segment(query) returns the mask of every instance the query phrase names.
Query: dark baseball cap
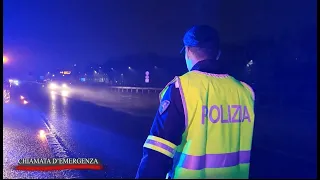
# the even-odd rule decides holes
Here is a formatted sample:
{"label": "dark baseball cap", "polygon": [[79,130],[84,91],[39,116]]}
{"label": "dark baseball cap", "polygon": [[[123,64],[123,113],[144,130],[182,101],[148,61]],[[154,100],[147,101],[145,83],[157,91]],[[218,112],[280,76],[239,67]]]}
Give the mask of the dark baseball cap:
{"label": "dark baseball cap", "polygon": [[217,48],[219,47],[220,39],[217,30],[207,25],[196,25],[198,26],[194,26],[185,33],[183,40],[184,46],[181,50],[180,53],[184,52],[185,46],[196,47],[201,47],[208,48],[212,47],[213,48]]}

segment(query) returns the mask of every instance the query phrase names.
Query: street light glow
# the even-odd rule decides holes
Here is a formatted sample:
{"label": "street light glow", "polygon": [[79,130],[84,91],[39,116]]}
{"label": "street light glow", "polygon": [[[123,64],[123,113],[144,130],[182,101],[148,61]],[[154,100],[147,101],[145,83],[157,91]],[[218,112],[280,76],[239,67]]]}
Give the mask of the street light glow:
{"label": "street light glow", "polygon": [[128,68],[129,69],[131,69],[130,65]]}
{"label": "street light glow", "polygon": [[7,56],[3,56],[3,62],[4,64],[8,62],[8,57]]}

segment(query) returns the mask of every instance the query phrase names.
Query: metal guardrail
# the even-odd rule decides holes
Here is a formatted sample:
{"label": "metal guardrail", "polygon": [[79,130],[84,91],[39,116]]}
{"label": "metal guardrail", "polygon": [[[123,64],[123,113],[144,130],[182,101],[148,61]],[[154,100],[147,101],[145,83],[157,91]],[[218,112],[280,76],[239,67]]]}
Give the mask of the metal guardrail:
{"label": "metal guardrail", "polygon": [[133,93],[133,92],[137,93],[141,92],[142,93],[160,93],[162,89],[161,88],[157,88],[141,87],[126,87],[112,86],[107,87],[113,91],[120,92],[128,92]]}
{"label": "metal guardrail", "polygon": [[[122,86],[105,86],[105,88],[110,89],[112,90],[110,91],[119,92],[126,92],[135,93],[133,92],[138,93],[159,93],[164,89],[160,88],[143,87],[138,87]],[[39,84],[44,85],[45,83],[38,82],[32,81],[27,81],[25,82]]]}

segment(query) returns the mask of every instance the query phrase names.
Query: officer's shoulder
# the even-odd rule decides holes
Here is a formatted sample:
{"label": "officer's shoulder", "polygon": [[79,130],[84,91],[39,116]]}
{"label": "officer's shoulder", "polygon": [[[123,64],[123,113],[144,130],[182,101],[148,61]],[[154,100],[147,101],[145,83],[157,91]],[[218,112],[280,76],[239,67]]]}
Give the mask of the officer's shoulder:
{"label": "officer's shoulder", "polygon": [[175,76],[166,86],[166,87],[179,88],[180,86],[179,80],[179,76]]}
{"label": "officer's shoulder", "polygon": [[180,86],[180,80],[183,79],[187,78],[191,75],[196,74],[195,72],[191,71],[188,72],[180,76],[176,76],[164,87],[170,87],[179,88]]}
{"label": "officer's shoulder", "polygon": [[251,94],[253,99],[255,99],[255,94],[253,88],[248,84],[242,81],[239,82],[246,88],[244,89],[248,89],[246,90],[250,91]]}
{"label": "officer's shoulder", "polygon": [[178,78],[177,76],[175,77],[168,83],[167,84],[162,90],[159,95],[159,99],[161,103],[162,99],[162,97],[166,95],[169,96],[167,95],[171,95],[171,89],[174,87],[179,88],[179,87],[175,85],[179,83],[175,83],[178,82]]}

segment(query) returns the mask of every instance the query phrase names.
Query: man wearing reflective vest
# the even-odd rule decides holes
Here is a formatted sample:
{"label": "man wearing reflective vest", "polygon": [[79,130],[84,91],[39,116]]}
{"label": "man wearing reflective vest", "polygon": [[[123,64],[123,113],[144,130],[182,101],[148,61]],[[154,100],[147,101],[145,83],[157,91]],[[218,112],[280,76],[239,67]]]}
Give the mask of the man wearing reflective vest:
{"label": "man wearing reflective vest", "polygon": [[160,94],[160,105],[151,128],[150,133],[145,142],[143,148],[143,156],[137,173],[135,178],[169,178],[173,179],[184,178],[249,178],[249,172],[252,139],[254,124],[254,93],[250,86],[243,82],[237,80],[231,76],[223,72],[222,68],[217,64],[220,55],[219,38],[217,31],[209,26],[195,26],[186,32],[183,40],[186,63],[189,72],[181,76],[174,78],[164,89]]}

